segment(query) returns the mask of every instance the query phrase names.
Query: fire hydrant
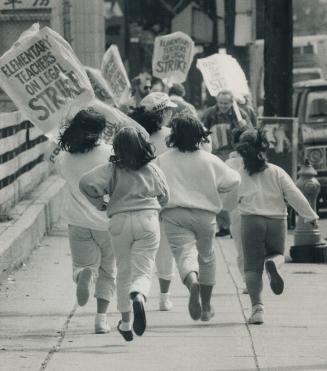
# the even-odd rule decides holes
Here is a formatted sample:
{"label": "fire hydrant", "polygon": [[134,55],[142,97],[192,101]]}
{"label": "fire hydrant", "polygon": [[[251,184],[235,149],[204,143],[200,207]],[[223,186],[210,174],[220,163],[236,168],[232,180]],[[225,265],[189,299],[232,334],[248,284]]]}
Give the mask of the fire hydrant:
{"label": "fire hydrant", "polygon": [[[291,247],[290,254],[293,262],[302,263],[312,263],[327,262],[327,245],[323,242],[320,231],[317,225],[314,225],[310,223],[305,223],[302,217],[298,215],[294,237],[294,246]],[[316,211],[316,201],[321,188],[319,181],[314,177],[318,174],[316,171],[307,159],[298,172],[299,178],[296,184],[308,200],[312,208]]]}

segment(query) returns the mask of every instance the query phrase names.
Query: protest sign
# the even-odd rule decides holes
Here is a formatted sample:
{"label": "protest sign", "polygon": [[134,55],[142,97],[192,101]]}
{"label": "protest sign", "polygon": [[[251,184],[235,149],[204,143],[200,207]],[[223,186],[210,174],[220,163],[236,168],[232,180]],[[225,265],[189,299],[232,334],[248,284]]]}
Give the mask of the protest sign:
{"label": "protest sign", "polygon": [[199,59],[197,61],[197,68],[201,71],[204,81],[209,92],[213,96],[217,96],[220,90],[226,89],[231,90],[236,98],[242,96],[250,94],[245,74],[235,58],[226,54],[217,54],[217,53],[208,57]]}
{"label": "protest sign", "polygon": [[95,96],[83,66],[78,59],[70,46],[58,33],[47,27],[39,29],[39,24],[35,24],[22,34],[18,40],[0,59],[0,85],[24,116],[34,124],[47,136],[56,139],[59,127],[69,114],[73,115],[82,107],[87,105]]}
{"label": "protest sign", "polygon": [[112,97],[111,97],[108,85],[106,81],[102,75],[100,70],[86,66],[85,65],[85,69],[88,77],[90,81],[95,94],[96,98],[108,104],[114,104]]}
{"label": "protest sign", "polygon": [[194,44],[191,38],[184,33],[179,31],[168,35],[156,37],[154,47],[152,66],[152,72],[155,77],[168,80],[168,84],[181,83],[185,81],[193,59],[193,50]]}
{"label": "protest sign", "polygon": [[117,45],[111,45],[104,55],[102,62],[101,69],[102,74],[106,81],[107,82],[110,94],[117,105],[118,106],[127,102],[129,98],[130,94],[130,90],[131,86],[123,63]]}
{"label": "protest sign", "polygon": [[146,138],[150,137],[149,136],[145,129],[135,121],[131,118],[118,109],[103,102],[98,99],[96,99],[89,105],[97,111],[105,116],[106,120],[106,126],[103,135],[103,141],[106,143],[111,143],[113,137],[118,130],[123,127],[130,126],[138,128],[142,132],[143,132]]}

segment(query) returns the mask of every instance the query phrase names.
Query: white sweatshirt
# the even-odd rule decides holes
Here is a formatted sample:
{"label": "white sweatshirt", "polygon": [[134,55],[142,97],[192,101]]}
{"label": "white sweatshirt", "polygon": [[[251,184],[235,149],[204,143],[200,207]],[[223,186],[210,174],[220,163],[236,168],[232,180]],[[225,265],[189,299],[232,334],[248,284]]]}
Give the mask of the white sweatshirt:
{"label": "white sweatshirt", "polygon": [[160,155],[156,160],[157,165],[162,169],[166,177],[170,192],[170,198],[166,208],[180,207],[201,209],[210,211],[214,213],[219,213],[223,207],[222,194],[233,191],[238,188],[240,181],[240,177],[238,173],[230,168],[221,160],[216,156],[201,149],[193,152],[181,152],[177,149],[173,148]]}
{"label": "white sweatshirt", "polygon": [[55,159],[55,166],[57,171],[66,181],[68,185],[68,194],[64,203],[64,218],[67,223],[85,228],[104,231],[108,230],[108,219],[105,211],[100,211],[96,209],[80,191],[79,186],[80,179],[84,173],[89,171],[99,165],[108,163],[108,160],[111,154],[111,145],[101,144],[89,152],[72,154],[71,153],[62,151]]}
{"label": "white sweatshirt", "polygon": [[241,185],[239,191],[239,204],[238,209],[242,215],[259,215],[274,218],[281,218],[283,219],[287,217],[287,208],[285,199],[305,221],[312,221],[319,218],[310,205],[308,201],[287,173],[283,169],[276,165],[268,163],[268,168],[261,172],[250,176],[244,168],[243,158],[239,157],[232,157],[225,162],[234,169],[240,172],[241,178]]}

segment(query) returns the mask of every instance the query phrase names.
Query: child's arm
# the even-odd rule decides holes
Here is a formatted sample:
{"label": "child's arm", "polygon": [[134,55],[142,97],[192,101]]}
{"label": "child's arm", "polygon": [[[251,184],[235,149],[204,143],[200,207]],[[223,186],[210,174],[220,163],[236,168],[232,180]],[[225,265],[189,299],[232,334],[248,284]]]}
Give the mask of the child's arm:
{"label": "child's arm", "polygon": [[305,222],[311,222],[320,218],[318,216],[311,207],[307,199],[300,190],[295,184],[289,175],[282,169],[280,169],[279,178],[282,189],[284,196],[287,201],[295,210],[298,214],[304,218]]}
{"label": "child's arm", "polygon": [[108,194],[108,187],[112,172],[111,168],[112,167],[108,164],[98,166],[87,173],[83,174],[82,178],[80,179],[79,186],[81,192],[97,209],[102,211],[106,209],[106,204],[104,201],[103,196]]}
{"label": "child's arm", "polygon": [[162,208],[167,205],[167,204],[169,200],[169,188],[164,174],[160,168],[152,163],[153,164],[151,164],[154,170],[155,175],[157,179],[157,198],[159,203]]}
{"label": "child's arm", "polygon": [[[241,178],[239,173],[227,165],[222,161],[220,159],[219,167],[217,171],[217,176],[219,180],[218,192],[223,193],[233,191],[238,188],[241,182]],[[219,160],[218,157],[217,160]]]}

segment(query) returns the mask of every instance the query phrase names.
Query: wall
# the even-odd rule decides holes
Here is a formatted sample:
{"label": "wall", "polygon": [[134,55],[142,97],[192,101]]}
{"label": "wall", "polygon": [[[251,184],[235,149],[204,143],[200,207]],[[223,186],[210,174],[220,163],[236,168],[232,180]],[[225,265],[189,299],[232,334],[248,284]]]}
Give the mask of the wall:
{"label": "wall", "polygon": [[47,145],[46,138],[41,132],[28,121],[24,120],[21,116],[20,112],[16,112],[0,114],[0,218],[4,218],[7,214],[9,209],[49,175],[49,166],[43,159],[43,155]]}

